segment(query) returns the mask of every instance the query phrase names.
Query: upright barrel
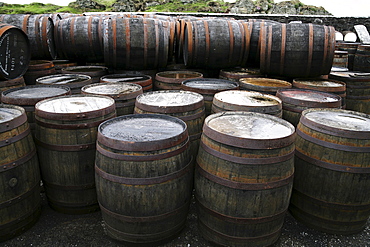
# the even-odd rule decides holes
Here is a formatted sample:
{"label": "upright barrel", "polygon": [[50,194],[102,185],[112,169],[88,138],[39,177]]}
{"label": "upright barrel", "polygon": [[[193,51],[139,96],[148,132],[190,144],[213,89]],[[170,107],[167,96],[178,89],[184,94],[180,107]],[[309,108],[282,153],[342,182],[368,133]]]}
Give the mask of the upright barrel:
{"label": "upright barrel", "polygon": [[36,80],[40,77],[42,77],[55,74],[56,73],[54,65],[52,61],[44,60],[31,60],[29,64],[28,68],[25,74],[24,73],[24,78],[26,85],[34,85],[36,84]]}
{"label": "upright barrel", "polygon": [[160,91],[149,92],[139,95],[136,99],[134,113],[139,114],[151,113],[164,114],[176,117],[184,121],[187,125],[190,144],[190,154],[195,157],[198,150],[200,137],[202,132],[202,128],[205,117],[205,109],[203,96],[201,94],[193,92],[176,90],[164,90]]}
{"label": "upright barrel", "polygon": [[261,34],[260,67],[261,73],[289,77],[316,77],[329,74],[333,63],[335,46],[335,29],[331,26],[327,26],[303,23],[291,23],[289,24],[272,25],[263,29]]}
{"label": "upright barrel", "polygon": [[100,82],[106,83],[117,82],[121,82],[132,83],[137,84],[141,86],[144,92],[152,91],[153,90],[153,86],[152,77],[148,75],[140,73],[136,73],[130,72],[131,73],[123,74],[111,74],[103,76],[100,78]]}
{"label": "upright barrel", "polygon": [[108,69],[109,68],[105,66],[101,66],[95,65],[97,66],[78,66],[68,67],[64,68],[61,70],[62,74],[78,74],[87,75],[91,77],[92,83],[96,83],[100,82],[100,78],[108,74],[109,73]]}
{"label": "upright barrel", "polygon": [[356,52],[354,56],[353,69],[354,71],[369,72],[370,72],[370,45],[367,45],[363,44],[358,46]]}
{"label": "upright barrel", "polygon": [[267,94],[276,95],[276,92],[280,89],[284,89],[293,87],[292,86],[292,84],[288,81],[270,78],[241,78],[239,81],[239,86],[241,90],[254,91]]}
{"label": "upright barrel", "polygon": [[205,121],[195,171],[195,195],[198,211],[198,223],[201,234],[208,240],[222,246],[270,246],[279,238],[289,204],[293,184],[294,164],[294,145],[295,129],[289,122],[277,117],[259,113],[249,112],[223,112],[209,115]]}
{"label": "upright barrel", "polygon": [[56,75],[52,75],[40,77],[36,80],[36,84],[38,85],[53,86],[51,85],[60,86],[65,86],[69,87],[72,94],[80,94],[81,92],[81,88],[86,85],[88,85],[92,83],[92,79],[90,76],[81,74],[54,74]]}
{"label": "upright barrel", "polygon": [[236,67],[238,68],[222,69],[220,70],[219,74],[219,78],[222,79],[229,80],[237,82],[239,82],[240,79],[245,78],[254,78],[263,77],[265,76],[261,74],[259,69],[257,68],[246,68]]}
{"label": "upright barrel", "polygon": [[155,77],[154,84],[156,90],[177,90],[181,89],[181,82],[186,80],[189,79],[198,78],[202,78],[203,74],[199,72],[191,71],[161,71],[163,72],[158,72]]}
{"label": "upright barrel", "polygon": [[[19,77],[14,79],[1,81],[0,82],[0,92],[6,91],[6,90],[14,88],[26,86],[24,80],[23,76]],[[0,99],[1,101],[1,96]]]}
{"label": "upright barrel", "polygon": [[114,239],[125,242],[140,244],[150,244],[167,240],[176,236],[183,228],[186,222],[193,184],[193,163],[191,157],[188,153],[188,134],[185,122],[177,118],[161,114],[133,114],[119,117],[106,121],[99,126],[97,149],[95,167],[98,199],[108,235]]}
{"label": "upright barrel", "polygon": [[0,197],[0,241],[4,241],[14,237],[24,232],[30,228],[38,221],[41,210],[40,183],[40,173],[38,160],[35,145],[32,138],[25,111],[22,107],[11,105],[0,104],[0,182],[1,186]]}
{"label": "upright barrel", "polygon": [[297,130],[295,158],[295,175],[290,210],[293,216],[308,226],[326,232],[334,234],[352,234],[363,230],[370,215],[370,162],[370,115],[346,110],[317,108],[303,111]]}
{"label": "upright barrel", "polygon": [[351,71],[353,71],[354,60],[357,49],[360,44],[361,46],[361,43],[357,42],[338,42],[336,46],[336,49],[340,51],[347,51],[348,53],[348,69]]}
{"label": "upright barrel", "polygon": [[36,122],[35,141],[39,156],[40,167],[46,195],[49,204],[55,211],[71,214],[77,214],[88,213],[99,209],[96,193],[94,174],[94,166],[96,147],[97,129],[100,123],[108,119],[115,117],[115,107],[113,99],[105,96],[85,95],[71,95],[42,100],[35,105],[35,116]]}
{"label": "upright barrel", "polygon": [[4,80],[8,80],[17,78],[24,75],[27,71],[31,56],[30,50],[31,50],[29,41],[28,37],[21,29],[9,24],[0,23],[0,79]]}

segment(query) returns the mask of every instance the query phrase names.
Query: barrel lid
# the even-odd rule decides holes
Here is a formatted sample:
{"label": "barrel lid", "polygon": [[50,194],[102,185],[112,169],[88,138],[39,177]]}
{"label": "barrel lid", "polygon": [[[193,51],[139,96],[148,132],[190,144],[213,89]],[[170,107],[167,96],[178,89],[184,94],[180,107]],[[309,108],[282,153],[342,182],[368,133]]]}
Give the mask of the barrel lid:
{"label": "barrel lid", "polygon": [[280,104],[281,106],[282,102],[280,98],[267,94],[251,91],[232,90],[228,90],[228,91],[219,92],[214,95],[214,101],[224,102],[230,104],[235,105],[239,105],[255,107],[262,106],[275,106]]}
{"label": "barrel lid", "polygon": [[151,80],[151,77],[147,75],[141,74],[111,74],[109,75],[108,75],[101,77],[100,81],[103,82],[137,82],[142,81]]}
{"label": "barrel lid", "polygon": [[293,86],[299,88],[316,89],[320,91],[332,92],[345,91],[346,89],[346,84],[343,82],[335,80],[315,79],[294,79],[293,82]]}
{"label": "barrel lid", "polygon": [[65,86],[61,86],[39,85],[29,85],[31,86],[20,87],[7,90],[2,92],[2,96],[1,98],[2,102],[9,104],[22,105],[35,105],[38,101],[49,98],[54,97],[70,94],[70,88]]}
{"label": "barrel lid", "polygon": [[140,109],[152,112],[163,113],[171,113],[198,109],[204,105],[204,99],[202,95],[198,93],[188,91],[172,90],[163,90],[159,91],[146,92],[140,95],[136,98],[135,106]]}
{"label": "barrel lid", "polygon": [[100,117],[105,115],[115,110],[115,105],[114,100],[110,97],[105,96],[89,95],[83,95],[79,94],[77,95],[62,96],[43,100],[39,102],[35,105],[35,115],[38,116],[49,119],[64,119],[69,120]]}
{"label": "barrel lid", "polygon": [[358,112],[347,110],[327,108],[314,108],[312,109],[308,109],[303,111],[301,117],[300,122],[305,125],[320,132],[332,135],[344,137],[348,138],[363,139],[370,139],[370,116],[366,114]]}
{"label": "barrel lid", "polygon": [[291,83],[287,81],[269,78],[243,78],[239,80],[241,89],[242,88],[244,87],[249,88],[259,88],[262,90],[276,91],[281,88],[291,88],[292,84]]}
{"label": "barrel lid", "polygon": [[83,93],[90,94],[105,95],[110,96],[114,98],[118,98],[122,99],[126,98],[129,99],[134,98],[138,95],[143,93],[142,86],[138,85],[139,84],[120,82],[114,82],[110,83],[96,83],[84,86],[81,90]]}
{"label": "barrel lid", "polygon": [[108,72],[108,67],[102,66],[74,66],[70,67],[66,67],[62,69],[63,73],[85,73],[104,72],[104,73]]}
{"label": "barrel lid", "polygon": [[185,141],[188,140],[188,135],[186,123],[178,118],[167,115],[159,114],[135,114],[131,115],[126,115],[114,118],[101,123],[98,129],[98,142],[104,145],[115,149],[131,151],[149,151],[160,150],[165,148],[172,147]]}
{"label": "barrel lid", "polygon": [[278,97],[285,103],[304,106],[309,107],[340,107],[342,101],[340,96],[330,93],[322,92],[313,90],[305,89],[278,89],[276,96]]}
{"label": "barrel lid", "polygon": [[52,75],[41,77],[36,79],[36,83],[40,84],[59,85],[67,84],[69,85],[71,84],[84,82],[92,79],[91,78],[89,75],[75,74],[55,74],[57,75]]}
{"label": "barrel lid", "polygon": [[366,73],[349,71],[333,71],[329,74],[329,78],[346,82],[355,82],[353,83],[360,82],[370,82],[370,73]]}
{"label": "barrel lid", "polygon": [[183,81],[192,78],[202,78],[203,76],[203,74],[198,72],[192,71],[163,71],[157,73],[155,79],[156,77],[156,80],[169,83],[175,83],[179,84]]}
{"label": "barrel lid", "polygon": [[344,72],[349,71],[349,69],[345,67],[342,67],[334,66],[331,68],[331,72]]}
{"label": "barrel lid", "polygon": [[4,132],[17,127],[23,124],[27,121],[27,117],[24,108],[18,106],[12,105],[0,104],[0,133]]}
{"label": "barrel lid", "polygon": [[291,144],[294,142],[295,134],[294,136],[295,130],[294,126],[285,120],[277,117],[265,114],[252,112],[231,111],[229,112],[222,112],[210,115],[205,120],[203,128],[203,133],[218,142],[237,147],[253,149],[267,149],[280,148]]}
{"label": "barrel lid", "polygon": [[208,94],[214,94],[218,92],[226,90],[237,89],[239,88],[239,84],[236,82],[222,79],[204,78],[200,78],[198,79],[190,79],[186,80],[181,83],[183,88],[188,89],[192,88],[198,90],[203,93]]}

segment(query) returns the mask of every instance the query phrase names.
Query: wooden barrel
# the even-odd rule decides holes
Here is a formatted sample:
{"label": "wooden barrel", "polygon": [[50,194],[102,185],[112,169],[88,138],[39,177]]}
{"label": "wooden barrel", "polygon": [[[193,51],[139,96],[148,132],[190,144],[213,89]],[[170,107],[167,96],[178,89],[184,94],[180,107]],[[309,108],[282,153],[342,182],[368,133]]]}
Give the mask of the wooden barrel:
{"label": "wooden barrel", "polygon": [[282,106],[283,110],[283,119],[288,121],[296,127],[299,122],[302,111],[311,108],[341,108],[342,104],[342,100],[340,96],[331,93],[327,93],[308,89],[299,89],[294,88],[290,89],[282,89],[278,90],[276,96],[282,100],[283,104]]}
{"label": "wooden barrel", "polygon": [[348,69],[351,71],[353,71],[354,58],[357,50],[357,47],[362,44],[358,42],[338,42],[336,45],[336,49],[340,51],[347,51],[348,53]]}
{"label": "wooden barrel", "polygon": [[55,74],[56,73],[54,65],[52,61],[44,60],[31,60],[30,62],[27,70],[23,77],[25,81],[26,85],[34,85],[36,84],[36,80],[40,77],[42,77]]}
{"label": "wooden barrel", "polygon": [[159,72],[157,73],[154,81],[154,85],[156,90],[177,90],[181,89],[181,82],[188,79],[202,78],[203,77],[202,73],[197,72],[193,71],[162,71],[164,72]]}
{"label": "wooden barrel", "polygon": [[329,74],[331,69],[334,56],[335,44],[335,29],[331,26],[316,25],[314,24],[291,23],[289,24],[272,25],[263,29],[261,35],[261,46],[260,67],[261,73],[289,77],[316,77]]}
{"label": "wooden barrel", "polygon": [[279,237],[289,203],[293,183],[294,163],[294,127],[283,119],[265,114],[250,112],[224,112],[210,115],[205,119],[195,172],[195,195],[197,204],[199,229],[204,238],[210,241],[223,246],[268,246],[273,244]]}
{"label": "wooden barrel", "polygon": [[335,67],[339,67],[348,68],[348,51],[345,51],[335,50],[334,54],[333,65],[331,66]]}
{"label": "wooden barrel", "polygon": [[86,85],[88,85],[92,83],[92,81],[91,77],[87,75],[77,74],[58,74],[54,75],[46,76],[36,79],[36,84],[38,85],[53,86],[66,86],[70,88],[71,94],[80,94],[81,92],[81,88]]}
{"label": "wooden barrel", "polygon": [[134,113],[135,102],[137,96],[143,93],[143,89],[140,85],[132,83],[120,82],[113,82],[109,83],[97,83],[89,85],[84,86],[81,90],[81,94],[103,95],[111,97],[115,100],[116,112],[117,116],[132,114]]}
{"label": "wooden barrel", "polygon": [[190,79],[186,80],[181,83],[181,89],[186,91],[190,91],[198,93],[202,95],[204,99],[205,108],[206,112],[206,116],[210,115],[212,110],[212,103],[214,95],[219,92],[229,90],[235,90],[239,89],[239,84],[236,82],[221,79],[205,78],[201,78],[199,79]]}
{"label": "wooden barrel", "polygon": [[50,206],[55,210],[59,212],[71,214],[77,214],[88,213],[99,209],[96,193],[94,174],[94,164],[96,148],[97,129],[100,123],[115,116],[115,107],[113,99],[105,96],[85,95],[71,95],[42,100],[35,105],[35,117],[36,121],[35,142],[38,150],[41,173],[47,199]]}
{"label": "wooden barrel", "polygon": [[358,46],[354,57],[353,68],[354,71],[369,72],[370,72],[370,45],[367,45],[363,44]]}
{"label": "wooden barrel", "polygon": [[28,37],[30,44],[31,59],[35,60],[40,59],[44,59],[48,60],[56,58],[56,50],[54,36],[54,22],[50,17],[39,14],[34,15],[26,14],[8,14],[4,15],[0,15],[0,22],[5,23],[16,26],[21,29]]}
{"label": "wooden barrel", "polygon": [[135,104],[134,113],[139,114],[153,113],[158,114],[164,114],[176,117],[184,121],[187,125],[190,143],[190,153],[195,158],[199,147],[199,142],[202,131],[202,128],[205,117],[205,112],[204,99],[202,95],[198,93],[188,91],[172,90],[164,90],[160,91],[147,92],[141,95],[137,96]]}
{"label": "wooden barrel", "polygon": [[141,86],[144,92],[152,91],[153,89],[152,77],[151,76],[139,73],[134,73],[136,74],[130,73],[132,74],[112,74],[101,77],[100,82],[104,83],[119,82],[133,83]]}
{"label": "wooden barrel", "polygon": [[[145,244],[164,241],[177,235],[183,228],[186,222],[193,184],[193,167],[191,157],[188,153],[188,136],[186,124],[181,119],[161,114],[136,114],[132,115],[121,116],[105,122],[99,126],[96,161],[95,167],[98,198],[108,236],[120,241],[141,244]],[[120,201],[116,198],[126,198]]]}
{"label": "wooden barrel", "polygon": [[21,29],[9,24],[0,23],[0,80],[6,80],[15,79],[25,74],[28,68],[30,61],[30,50],[31,50],[28,37]]}
{"label": "wooden barrel", "polygon": [[103,25],[103,37],[104,59],[106,66],[118,69],[126,69],[130,70],[135,69],[153,69],[166,67],[168,56],[169,45],[168,30],[165,26],[167,22],[158,19],[146,18],[132,18],[117,16],[106,18]]}
{"label": "wooden barrel", "polygon": [[290,211],[294,217],[308,226],[333,234],[353,234],[364,229],[370,214],[370,172],[370,115],[352,111],[326,108],[327,109],[310,109],[304,111],[297,127],[297,132],[295,158],[295,175]]}
{"label": "wooden barrel", "polygon": [[0,198],[0,241],[4,241],[23,233],[34,225],[38,220],[41,210],[40,183],[40,172],[35,145],[31,136],[26,114],[24,109],[18,106],[0,104],[0,165],[1,169],[0,176],[1,189]]}
{"label": "wooden barrel", "polygon": [[24,108],[26,112],[27,118],[32,134],[34,134],[35,130],[35,118],[34,116],[36,103],[44,99],[50,98],[67,95],[71,95],[71,91],[69,87],[61,86],[37,85],[31,85],[33,86],[28,86],[11,89],[2,92],[1,96],[1,100],[3,103],[20,106]]}
{"label": "wooden barrel", "polygon": [[276,95],[277,90],[281,89],[290,88],[292,87],[292,84],[288,81],[270,78],[243,78],[239,80],[239,86],[241,90],[255,91],[267,94]]}
{"label": "wooden barrel", "polygon": [[102,18],[93,16],[76,16],[59,20],[55,24],[54,33],[56,46],[58,55],[58,58],[78,61],[99,62],[103,62],[102,34],[100,29],[102,25]]}
{"label": "wooden barrel", "polygon": [[219,69],[241,66],[245,66],[249,53],[250,35],[251,23],[245,22],[240,22],[235,20],[223,19],[205,19],[198,21],[192,21],[186,22],[184,40],[184,62],[187,67]]}
{"label": "wooden barrel", "polygon": [[242,111],[263,113],[279,117],[282,117],[282,101],[278,97],[271,95],[252,91],[232,90],[217,92],[214,96],[212,104],[212,113],[217,113],[225,111]]}
{"label": "wooden barrel", "polygon": [[348,71],[342,72],[331,72],[329,76],[330,79],[341,81],[346,83],[346,109],[360,112],[370,114],[370,77],[369,73],[354,72]]}
{"label": "wooden barrel", "polygon": [[73,62],[69,60],[65,60],[59,59],[58,60],[54,60],[52,61],[54,65],[57,75],[58,74],[63,73],[60,71],[64,68],[78,66],[78,63],[77,62]]}
{"label": "wooden barrel", "polygon": [[238,67],[240,68],[222,69],[220,70],[219,74],[219,78],[222,79],[229,80],[237,82],[242,78],[254,78],[263,77],[265,76],[261,74],[259,69],[257,68],[242,68]]}
{"label": "wooden barrel", "polygon": [[96,83],[100,82],[100,78],[108,74],[108,68],[104,66],[73,66],[75,67],[70,67],[64,68],[61,70],[62,74],[80,74],[87,75],[91,77],[92,83]]}
{"label": "wooden barrel", "polygon": [[346,85],[344,82],[336,80],[326,79],[322,79],[296,78],[295,80],[294,78],[292,84],[294,88],[298,88],[314,90],[324,92],[336,94],[342,98],[342,109],[346,109]]}
{"label": "wooden barrel", "polygon": [[[9,89],[20,87],[26,86],[23,76],[19,77],[14,79],[1,81],[0,82],[0,93]],[[1,101],[1,97],[0,95],[0,99]]]}

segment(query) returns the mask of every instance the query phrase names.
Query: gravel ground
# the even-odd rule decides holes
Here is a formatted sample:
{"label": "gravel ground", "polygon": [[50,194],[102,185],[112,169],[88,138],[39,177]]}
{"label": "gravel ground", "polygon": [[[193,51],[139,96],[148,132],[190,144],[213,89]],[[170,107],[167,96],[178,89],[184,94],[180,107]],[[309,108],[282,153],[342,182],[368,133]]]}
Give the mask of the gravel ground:
{"label": "gravel ground", "polygon": [[[68,215],[59,213],[51,209],[46,202],[44,194],[41,195],[43,199],[41,216],[37,223],[29,230],[19,236],[0,244],[0,246],[8,247],[21,246],[39,246],[52,247],[61,246],[65,247],[74,246],[106,246],[126,246],[116,241],[107,236],[104,229],[104,223],[102,220],[100,211],[93,213],[82,215]],[[289,213],[285,221],[280,238],[272,247],[312,247],[349,247],[370,247],[370,219],[368,222],[365,230],[360,233],[353,235],[333,235],[327,234],[308,228],[295,220]],[[165,247],[202,247],[215,246],[203,239],[198,231],[197,222],[197,217],[194,200],[192,202],[188,216],[187,224],[184,229],[175,239],[160,246]]]}

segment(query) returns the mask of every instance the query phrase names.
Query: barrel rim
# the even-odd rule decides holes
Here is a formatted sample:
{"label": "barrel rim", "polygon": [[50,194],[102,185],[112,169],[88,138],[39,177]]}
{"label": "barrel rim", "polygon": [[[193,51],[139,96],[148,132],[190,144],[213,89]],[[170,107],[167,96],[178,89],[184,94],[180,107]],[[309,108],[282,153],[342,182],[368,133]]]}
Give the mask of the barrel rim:
{"label": "barrel rim", "polygon": [[[292,82],[293,87],[299,88],[310,89],[319,91],[330,92],[345,92],[346,90],[346,83],[345,83],[342,81],[331,79],[323,79],[319,78],[315,79],[311,78],[294,78]],[[327,81],[336,83],[342,85],[338,87],[328,87],[324,86],[316,87],[312,86],[309,84],[302,83],[302,81],[316,81],[320,82]]]}
{"label": "barrel rim", "polygon": [[26,122],[27,122],[27,117],[25,109],[22,107],[14,105],[11,105],[0,103],[0,108],[11,108],[16,109],[20,111],[20,115],[14,118],[0,124],[0,133],[2,133],[14,128],[16,128],[22,125]]}
{"label": "barrel rim", "polygon": [[[239,79],[239,84],[241,88],[245,88],[242,86],[251,86],[248,88],[254,89],[274,91],[276,91],[279,89],[286,88],[290,88],[292,87],[292,83],[289,82],[284,80],[277,79],[271,78],[266,78],[259,77],[255,78],[243,78]],[[274,82],[279,84],[282,86],[277,86],[275,87],[266,85],[257,85],[249,82],[253,82],[254,81],[260,81],[265,82],[263,81],[270,82]]]}
{"label": "barrel rim", "polygon": [[[82,94],[91,95],[103,95],[111,97],[115,99],[116,100],[135,99],[135,98],[143,93],[143,88],[141,85],[133,83],[120,82],[116,82],[104,83],[99,82],[97,83],[89,84],[84,86],[80,89]],[[114,84],[119,85],[124,84],[132,87],[136,89],[135,91],[128,93],[105,93],[87,92],[86,89],[94,87],[103,86],[116,85]]]}
{"label": "barrel rim", "polygon": [[[218,92],[224,91],[226,90],[239,89],[239,83],[237,82],[223,79],[211,78],[200,78],[198,79],[189,79],[181,82],[181,88],[187,90],[195,91],[200,93],[209,94],[214,94]],[[213,89],[205,89],[193,87],[188,86],[187,83],[191,82],[195,81],[194,82],[198,81],[213,82],[211,81],[220,82],[224,82],[233,86],[235,86],[233,88]],[[216,82],[215,85],[217,85]]]}
{"label": "barrel rim", "polygon": [[[188,79],[203,78],[203,74],[199,72],[188,70],[179,70],[175,71],[163,71],[156,73],[155,81],[156,80],[162,82],[168,83],[179,84],[183,81]],[[187,78],[172,78],[164,76],[162,75],[169,74],[180,74],[178,73],[185,74],[194,75],[193,77]]]}

